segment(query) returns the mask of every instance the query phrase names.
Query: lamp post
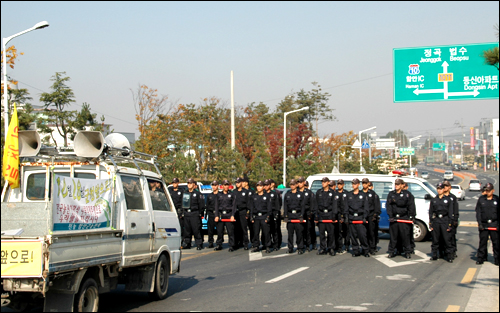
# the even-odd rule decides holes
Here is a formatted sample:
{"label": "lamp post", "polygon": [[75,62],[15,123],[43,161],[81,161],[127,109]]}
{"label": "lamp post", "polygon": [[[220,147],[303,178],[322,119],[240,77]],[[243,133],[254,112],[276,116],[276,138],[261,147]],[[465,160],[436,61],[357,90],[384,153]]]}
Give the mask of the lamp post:
{"label": "lamp post", "polygon": [[376,126],[360,131],[359,132],[359,141],[360,145],[361,145],[359,149],[360,153],[360,171],[361,173],[363,168],[362,165],[362,146],[361,137],[361,133],[371,130],[376,129]]}
{"label": "lamp post", "polygon": [[[418,136],[413,138],[410,138],[409,141],[409,148],[411,148],[411,142],[419,139],[423,136],[421,135]],[[411,170],[412,164],[412,156],[410,153],[410,162],[409,166]]]}
{"label": "lamp post", "polygon": [[463,152],[464,154],[463,149],[463,141],[457,140],[455,140],[453,141],[460,142],[461,146],[461,155],[460,160],[461,158],[460,166],[462,166],[463,162]]}
{"label": "lamp post", "polygon": [[7,76],[7,69],[6,71],[7,66],[6,57],[7,59],[6,50],[6,46],[8,42],[12,39],[16,37],[37,29],[41,29],[49,26],[48,21],[43,21],[38,23],[32,27],[28,29],[6,38],[3,38],[3,49],[4,53],[3,58],[3,72],[4,94],[4,120],[5,134],[5,138],[7,138],[8,124],[9,124],[8,117],[9,116],[8,109],[8,99]]}
{"label": "lamp post", "polygon": [[307,110],[310,108],[308,107],[304,107],[300,109],[299,109],[284,113],[284,138],[283,157],[283,186],[286,186],[286,119],[287,115],[293,113],[298,112],[303,110]]}

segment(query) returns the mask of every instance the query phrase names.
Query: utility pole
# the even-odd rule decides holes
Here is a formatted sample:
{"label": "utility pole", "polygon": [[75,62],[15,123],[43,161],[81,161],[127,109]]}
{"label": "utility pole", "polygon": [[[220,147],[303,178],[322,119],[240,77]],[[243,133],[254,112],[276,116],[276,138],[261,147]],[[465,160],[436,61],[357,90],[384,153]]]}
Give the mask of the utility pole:
{"label": "utility pole", "polygon": [[231,71],[231,84],[230,82],[231,88],[231,147],[233,151],[235,148],[235,124],[234,105],[234,90],[233,75],[233,71]]}

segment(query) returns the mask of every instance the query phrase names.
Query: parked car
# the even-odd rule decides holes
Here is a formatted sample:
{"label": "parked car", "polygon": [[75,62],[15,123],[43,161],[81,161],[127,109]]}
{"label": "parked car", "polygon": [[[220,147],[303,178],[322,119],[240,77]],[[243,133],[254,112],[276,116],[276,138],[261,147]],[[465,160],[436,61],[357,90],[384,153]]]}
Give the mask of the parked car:
{"label": "parked car", "polygon": [[464,164],[463,162],[461,166],[463,170],[468,170],[468,164],[464,162]]}
{"label": "parked car", "polygon": [[449,181],[453,181],[454,179],[454,175],[452,171],[450,170],[448,170],[444,172],[444,179]]}
{"label": "parked car", "polygon": [[422,171],[421,173],[421,177],[424,179],[429,179],[429,172],[427,171]]}
{"label": "parked car", "polygon": [[452,188],[450,192],[455,195],[458,199],[459,200],[464,200],[465,198],[465,190],[459,185],[451,185]]}
{"label": "parked car", "polygon": [[456,171],[460,171],[461,169],[461,165],[459,164],[453,164],[452,169]]}
{"label": "parked car", "polygon": [[481,185],[480,181],[476,179],[477,180],[470,180],[469,186],[469,190],[472,191],[480,191],[481,189]]}

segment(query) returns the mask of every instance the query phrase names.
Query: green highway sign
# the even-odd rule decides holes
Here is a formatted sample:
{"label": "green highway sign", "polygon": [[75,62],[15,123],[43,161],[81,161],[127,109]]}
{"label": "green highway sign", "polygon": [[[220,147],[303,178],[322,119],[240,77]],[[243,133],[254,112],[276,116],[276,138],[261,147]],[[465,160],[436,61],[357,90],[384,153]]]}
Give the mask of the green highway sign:
{"label": "green highway sign", "polygon": [[399,151],[400,155],[415,155],[415,148],[399,148]]}
{"label": "green highway sign", "polygon": [[433,143],[433,145],[432,150],[435,151],[445,151],[445,143]]}
{"label": "green highway sign", "polygon": [[394,102],[440,101],[457,100],[468,100],[499,99],[499,73],[496,67],[485,64],[482,55],[484,51],[498,47],[498,43],[481,43],[479,44],[472,44],[406,48],[393,49],[394,83]]}

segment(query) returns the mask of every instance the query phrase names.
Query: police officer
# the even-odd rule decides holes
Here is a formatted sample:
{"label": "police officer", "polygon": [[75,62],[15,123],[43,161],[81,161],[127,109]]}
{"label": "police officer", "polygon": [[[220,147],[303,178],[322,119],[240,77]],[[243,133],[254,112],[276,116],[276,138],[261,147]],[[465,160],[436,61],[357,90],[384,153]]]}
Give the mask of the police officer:
{"label": "police officer", "polygon": [[334,218],[338,221],[337,223],[334,227],[334,236],[336,253],[342,254],[342,241],[341,230],[342,226],[341,219],[343,206],[342,205],[343,201],[340,197],[336,190],[336,181],[330,179],[329,183],[329,187],[335,196],[335,200],[337,201],[338,211],[338,215]]}
{"label": "police officer", "polygon": [[[295,232],[296,239],[297,249],[299,255],[304,253],[304,244],[302,235],[303,233],[303,218],[305,210],[305,207],[303,199],[303,195],[297,188],[297,181],[294,179],[292,179],[289,184],[291,189],[285,195],[284,202],[284,219],[287,224],[288,238],[288,253],[294,253],[293,237]],[[298,222],[292,222],[292,220],[296,221]]]}
{"label": "police officer", "polygon": [[264,181],[264,189],[270,200],[272,215],[269,221],[270,231],[270,236],[273,249],[277,252],[280,248],[280,239],[278,235],[281,235],[281,210],[280,199],[281,197],[276,190],[271,190],[271,181],[272,180],[268,179]]}
{"label": "police officer", "polygon": [[[376,244],[380,243],[379,242],[379,238],[378,234],[379,230],[380,214],[379,215],[375,224],[376,226],[376,232],[375,230],[376,238]],[[369,189],[374,191],[374,187],[372,182],[369,182],[368,187],[369,185]],[[379,204],[380,204],[380,199],[378,195],[378,194],[374,193],[376,194],[376,198]],[[412,238],[412,236],[409,237]]]}
{"label": "police officer", "polygon": [[250,198],[248,189],[243,188],[244,179],[239,177],[236,180],[236,188],[233,192],[235,199],[236,203],[237,213],[235,217],[236,219],[235,231],[236,247],[242,247],[246,250],[250,249],[249,248],[248,224],[249,210],[249,204]]}
{"label": "police officer", "polygon": [[363,178],[362,181],[363,190],[361,191],[364,193],[368,200],[369,209],[367,219],[367,224],[365,224],[367,230],[367,234],[369,249],[369,253],[373,255],[377,252],[377,235],[378,228],[377,226],[378,222],[378,218],[381,213],[380,200],[378,196],[374,191],[369,189],[369,184],[370,182],[368,178]]}
{"label": "police officer", "polygon": [[451,245],[449,237],[450,235],[453,211],[453,204],[450,200],[450,198],[444,195],[444,183],[440,183],[436,185],[438,195],[431,200],[429,211],[429,215],[430,227],[432,235],[432,243],[431,247],[432,251],[432,255],[431,260],[438,260],[438,251],[441,243],[444,247],[448,256],[447,261],[451,263],[453,260],[453,248]]}
{"label": "police officer", "polygon": [[353,253],[352,257],[357,257],[361,255],[360,251],[360,245],[363,250],[364,257],[370,257],[365,224],[367,223],[368,212],[369,208],[368,200],[365,194],[359,190],[360,180],[356,178],[352,180],[353,190],[347,194],[346,201],[346,213],[348,217]]}
{"label": "police officer", "polygon": [[180,182],[178,178],[174,178],[172,181],[172,186],[168,188],[168,190],[172,199],[174,206],[176,210],[181,230],[181,238],[185,238],[185,233],[184,220],[182,214],[182,193],[183,193],[181,189],[179,189],[179,182]]}
{"label": "police officer", "polygon": [[494,264],[498,266],[499,264],[499,242],[498,238],[499,226],[499,214],[500,200],[498,196],[493,194],[495,190],[493,185],[491,183],[487,183],[484,188],[486,194],[479,197],[475,208],[479,231],[479,245],[476,264],[483,264],[486,259],[487,261],[487,247],[488,237],[490,237],[493,245],[494,260]]}
{"label": "police officer", "polygon": [[202,239],[200,229],[201,219],[204,215],[204,200],[203,196],[196,188],[196,183],[194,179],[190,178],[187,183],[188,190],[183,192],[182,203],[183,216],[184,220],[185,228],[185,235],[184,242],[186,249],[190,249],[192,236],[194,236],[195,240],[195,244],[197,245],[197,250],[202,250]]}
{"label": "police officer", "polygon": [[[351,237],[349,228],[348,217],[348,212],[346,212],[346,201],[348,192],[344,188],[345,183],[342,179],[338,179],[337,182],[337,190],[336,190],[339,202],[340,224],[339,223],[340,235],[341,238],[339,246],[337,246],[337,253],[344,253],[344,251],[349,251],[349,247],[351,244]],[[345,250],[341,247],[344,246]]]}
{"label": "police officer", "polygon": [[386,208],[389,217],[390,227],[389,225],[390,240],[388,250],[390,259],[397,255],[395,251],[399,240],[402,242],[406,259],[411,259],[411,247],[409,237],[409,229],[407,224],[412,221],[415,215],[415,206],[414,201],[412,201],[411,195],[407,190],[403,190],[404,186],[404,181],[399,178],[395,180],[395,190],[390,191],[387,197]]}
{"label": "police officer", "polygon": [[[245,174],[242,180],[242,185],[243,189],[247,190],[248,194],[248,199],[251,199],[254,192],[249,186],[249,179]],[[250,233],[249,238],[250,241],[254,240],[253,239],[253,228],[249,223],[250,215],[249,210],[250,212],[250,204],[248,204],[247,214],[246,216],[248,228]],[[262,239],[263,240],[264,240],[263,236]]]}
{"label": "police officer", "polygon": [[[409,238],[411,250],[410,252],[411,254],[415,254],[415,250],[414,233],[414,224],[412,223],[408,223],[407,225],[409,229],[408,231],[409,233]],[[411,200],[414,204],[414,198],[413,194],[409,190],[409,186],[407,182],[404,182],[404,187],[402,188],[410,193],[410,202]],[[398,251],[402,251],[404,250],[402,247],[401,243],[399,244],[398,245]]]}
{"label": "police officer", "polygon": [[[320,238],[320,247],[317,253],[319,255],[324,255],[328,253],[332,256],[336,255],[335,246],[334,227],[339,224],[337,222],[338,208],[338,200],[335,199],[336,196],[334,191],[329,187],[329,178],[325,176],[322,180],[322,188],[316,192],[316,208],[315,221],[318,225]],[[325,237],[325,230],[327,234]]]}
{"label": "police officer", "polygon": [[[315,197],[313,192],[305,186],[306,182],[305,178],[301,176],[297,180],[299,192],[303,193],[304,198],[303,198],[305,210],[305,214],[303,217],[304,221],[303,230],[303,235],[304,245],[309,253],[312,250],[311,245],[316,246],[316,238],[314,217]],[[311,234],[314,233],[314,235]]]}
{"label": "police officer", "polygon": [[257,192],[252,194],[252,201],[250,201],[250,214],[254,237],[252,239],[252,245],[253,249],[252,252],[260,252],[259,237],[260,233],[262,233],[264,239],[262,244],[268,254],[271,252],[271,241],[269,232],[270,228],[269,222],[273,219],[270,195],[264,191],[264,181],[258,181],[256,185],[257,189]]}
{"label": "police officer", "polygon": [[212,193],[206,196],[206,215],[205,217],[207,221],[207,225],[208,239],[209,244],[208,248],[214,248],[214,236],[216,231],[215,212],[219,195],[219,185],[217,181],[213,181],[211,184],[212,189]]}
{"label": "police officer", "polygon": [[459,216],[459,208],[458,199],[455,195],[451,193],[451,188],[452,190],[451,184],[449,181],[445,180],[443,183],[444,187],[444,195],[449,198],[453,205],[453,210],[451,230],[449,235],[451,245],[453,249],[453,258],[457,258],[457,247],[456,236],[458,224]]}
{"label": "police officer", "polygon": [[222,246],[224,238],[224,228],[225,226],[228,236],[229,252],[235,251],[235,238],[234,229],[235,215],[237,214],[236,207],[236,203],[234,195],[229,191],[229,186],[230,184],[228,180],[224,180],[222,183],[223,187],[223,191],[218,194],[217,204],[215,210],[215,221],[217,224],[217,231],[218,237],[216,243],[216,251],[222,250]]}

